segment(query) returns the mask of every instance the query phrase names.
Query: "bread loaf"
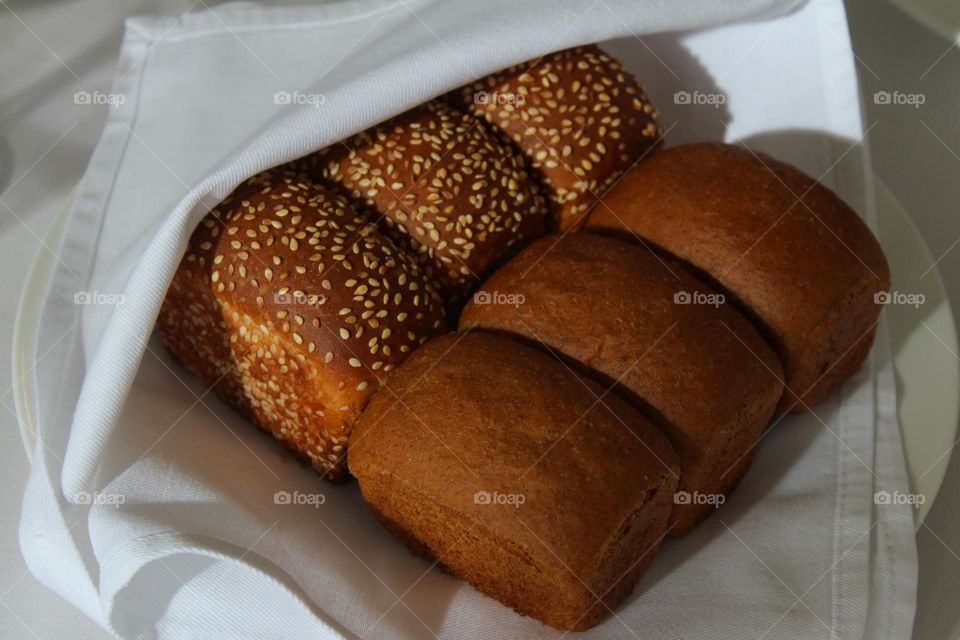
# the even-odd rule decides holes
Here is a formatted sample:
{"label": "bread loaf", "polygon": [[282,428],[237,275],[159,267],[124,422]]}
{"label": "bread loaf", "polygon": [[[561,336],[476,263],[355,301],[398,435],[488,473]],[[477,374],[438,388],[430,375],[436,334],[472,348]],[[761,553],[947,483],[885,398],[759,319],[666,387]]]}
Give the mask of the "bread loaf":
{"label": "bread loaf", "polygon": [[863,221],[834,193],[794,167],[732,145],[705,143],[680,146],[655,154],[624,177],[595,210],[588,226],[590,230],[616,234],[631,240],[639,238],[683,260],[738,302],[761,326],[783,360],[787,388],[778,410],[801,412],[816,404],[861,366],[873,343],[880,308],[874,297],[890,287],[890,273],[882,249]]}
{"label": "bread loaf", "polygon": [[546,188],[552,205],[555,227],[564,230],[580,226],[597,199],[632,165],[654,148],[661,136],[657,114],[644,92],[643,86],[612,57],[592,45],[559,51],[494,73],[449,94],[448,99],[457,106],[482,119],[504,135],[523,153]]}
{"label": "bread loaf", "polygon": [[597,402],[604,389],[576,375],[554,358],[507,339],[481,333],[448,334],[430,341],[408,359],[387,382],[389,389],[373,397],[351,437],[351,469],[370,508],[387,529],[455,575],[508,606],[559,629],[582,630],[597,624],[627,595],[654,554],[664,534],[676,483],[677,461],[666,439],[627,403],[612,394]]}
{"label": "bread loaf", "polygon": [[427,339],[444,329],[443,309],[437,295],[417,265],[340,198],[294,174],[271,171],[249,179],[205,217],[192,236],[185,255],[175,275],[159,316],[159,331],[171,353],[243,413],[333,480],[344,478],[347,436],[363,406],[391,370]]}
{"label": "bread loaf", "polygon": [[511,148],[486,131],[478,121],[440,101],[431,101],[338,144],[301,159],[293,165],[319,180],[338,185],[352,200],[365,204],[368,213],[399,246],[415,256],[442,296],[454,306],[513,249],[545,232],[546,204],[523,162]]}
{"label": "bread loaf", "polygon": [[669,438],[681,461],[682,470],[670,534],[681,535],[715,509],[748,469],[758,441],[782,393],[781,368],[776,355],[750,323],[712,290],[678,265],[662,261],[648,251],[611,238],[573,232],[562,237],[548,236],[533,244],[488,279],[462,312],[460,330],[477,328],[517,336],[567,360],[571,367],[593,376],[639,406]]}

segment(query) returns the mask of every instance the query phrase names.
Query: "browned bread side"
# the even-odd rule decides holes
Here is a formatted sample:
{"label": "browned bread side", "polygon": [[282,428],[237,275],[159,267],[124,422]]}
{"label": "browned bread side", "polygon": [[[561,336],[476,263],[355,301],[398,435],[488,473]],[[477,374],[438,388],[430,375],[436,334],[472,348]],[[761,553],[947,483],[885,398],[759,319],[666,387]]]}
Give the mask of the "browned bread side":
{"label": "browned bread side", "polygon": [[363,413],[350,439],[351,472],[358,478],[364,498],[386,528],[408,542],[413,550],[439,561],[443,567],[504,604],[559,629],[583,630],[597,624],[628,594],[657,549],[666,529],[678,468],[675,456],[664,436],[626,402],[612,395],[597,403],[602,387],[578,376],[554,358],[508,339],[482,333],[450,334],[431,340],[401,365]]}
{"label": "browned bread side", "polygon": [[686,262],[731,294],[760,323],[782,358],[787,388],[778,410],[800,412],[812,407],[862,365],[872,345],[881,306],[875,303],[875,294],[890,289],[890,274],[884,254],[868,227],[837,195],[792,166],[732,145],[704,143],[685,145],[660,152],[635,168],[605,197],[587,225],[590,230],[617,234],[628,239],[641,238]]}
{"label": "browned bread side", "polygon": [[459,329],[478,328],[519,336],[569,361],[574,368],[592,373],[643,409],[666,434],[679,456],[683,469],[672,519],[671,535],[682,535],[712,511],[747,471],[762,431],[772,415],[782,392],[782,370],[777,356],[748,321],[708,287],[675,263],[667,263],[645,250],[615,239],[573,232],[564,236],[548,236],[530,246],[486,281],[462,313]]}
{"label": "browned bread side", "polygon": [[620,62],[594,45],[560,51],[496,72],[449,94],[448,99],[457,106],[482,119],[500,131],[524,154],[546,187],[552,204],[556,227],[562,230],[579,227],[598,198],[630,167],[655,147],[661,136],[657,114],[636,77],[623,69]]}
{"label": "browned bread side", "polygon": [[431,101],[333,146],[306,157],[292,164],[317,179],[338,185],[355,201],[363,203],[385,232],[418,260],[443,297],[454,305],[515,248],[545,233],[546,203],[534,179],[529,176],[523,162],[512,149],[487,131],[477,120],[439,101]]}
{"label": "browned bread side", "polygon": [[443,309],[438,297],[416,263],[338,197],[294,174],[270,171],[246,181],[204,218],[193,234],[162,307],[158,322],[160,333],[171,353],[247,416],[333,480],[344,478],[347,435],[370,395],[382,384],[387,374],[423,342],[444,329]]}

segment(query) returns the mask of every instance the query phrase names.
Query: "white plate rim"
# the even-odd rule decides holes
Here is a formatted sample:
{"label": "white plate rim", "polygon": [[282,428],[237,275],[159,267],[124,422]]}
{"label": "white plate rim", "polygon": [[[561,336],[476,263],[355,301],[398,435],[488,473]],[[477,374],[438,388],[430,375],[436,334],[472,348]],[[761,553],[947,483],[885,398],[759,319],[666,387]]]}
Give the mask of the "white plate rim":
{"label": "white plate rim", "polygon": [[[897,379],[897,408],[911,492],[924,498],[914,511],[915,527],[919,529],[930,510],[940,489],[950,461],[960,415],[960,395],[937,392],[944,388],[960,389],[960,361],[953,354],[958,353],[956,326],[948,296],[939,270],[934,266],[925,277],[926,285],[940,302],[925,319],[926,326],[917,323],[917,311],[906,305],[890,305],[886,310],[892,343],[914,337],[909,347],[892,355]],[[876,207],[880,239],[891,266],[892,290],[908,292],[914,284],[906,281],[908,274],[925,272],[934,262],[934,258],[910,216],[885,184],[875,178]],[[912,327],[912,334],[897,333],[897,325]]]}
{"label": "white plate rim", "polygon": [[59,247],[72,209],[77,196],[76,185],[68,194],[60,208],[54,216],[41,241],[41,248],[34,257],[28,270],[19,299],[14,321],[11,352],[12,386],[16,417],[21,438],[28,460],[32,463],[36,437],[35,407],[38,396],[34,376],[37,334],[43,301],[57,259],[49,247]]}

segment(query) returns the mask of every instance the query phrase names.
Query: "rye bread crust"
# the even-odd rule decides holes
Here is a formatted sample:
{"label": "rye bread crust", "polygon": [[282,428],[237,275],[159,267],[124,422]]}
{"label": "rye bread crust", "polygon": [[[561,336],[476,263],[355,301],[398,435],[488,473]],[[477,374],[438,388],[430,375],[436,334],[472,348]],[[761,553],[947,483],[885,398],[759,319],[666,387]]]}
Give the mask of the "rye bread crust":
{"label": "rye bread crust", "polygon": [[569,365],[602,382],[641,409],[667,435],[681,459],[682,471],[679,489],[692,499],[680,493],[672,517],[671,535],[682,535],[715,509],[713,503],[697,501],[697,496],[726,495],[739,481],[752,460],[755,447],[778,402],[782,391],[782,372],[777,356],[751,324],[712,290],[675,263],[668,262],[643,249],[615,239],[583,233],[547,237],[533,244],[485,282],[461,316],[460,329],[479,329],[518,336],[568,360]]}
{"label": "rye bread crust", "polygon": [[574,374],[556,359],[505,338],[474,332],[442,336],[428,343],[399,368],[364,412],[351,438],[351,471],[358,479],[365,499],[382,523],[420,553],[438,560],[447,570],[512,608],[561,629],[586,629],[600,621],[631,589],[665,533],[679,464],[666,438],[626,402],[613,395],[596,402],[603,388]]}
{"label": "rye bread crust", "polygon": [[881,306],[875,303],[875,295],[890,288],[889,268],[879,243],[859,216],[834,193],[794,167],[737,146],[713,143],[687,144],[660,152],[635,168],[608,193],[587,224],[587,229],[647,243],[687,264],[737,304],[755,320],[779,354],[784,365],[786,389],[777,411],[804,412],[819,402],[862,364],[873,342]]}

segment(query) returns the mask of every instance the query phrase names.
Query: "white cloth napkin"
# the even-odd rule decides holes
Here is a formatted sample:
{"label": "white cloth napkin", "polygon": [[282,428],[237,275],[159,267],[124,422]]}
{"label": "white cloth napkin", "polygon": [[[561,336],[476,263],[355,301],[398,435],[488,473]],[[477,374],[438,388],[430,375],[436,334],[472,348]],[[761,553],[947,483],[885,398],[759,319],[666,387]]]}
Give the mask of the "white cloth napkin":
{"label": "white cloth napkin", "polygon": [[[817,0],[795,8],[786,0],[719,3],[708,0],[542,0],[528,1],[355,0],[308,7],[266,8],[256,5],[227,5],[174,18],[130,20],[112,95],[89,97],[114,106],[79,191],[46,298],[35,367],[38,440],[23,509],[21,545],[30,569],[40,580],[121,638],[424,638],[550,638],[562,635],[512,612],[409,553],[376,525],[353,485],[334,487],[293,461],[171,360],[151,333],[158,309],[191,230],[209,208],[245,177],[346,136],[489,71],[567,46],[619,38],[608,46],[644,79],[661,110],[670,143],[699,139],[735,139],[803,166],[871,218],[855,71],[840,0]],[[594,638],[909,638],[914,610],[916,562],[910,507],[874,505],[874,491],[907,492],[889,354],[883,333],[869,364],[812,414],[785,419],[767,434],[754,467],[730,502],[687,537],[667,542],[634,593],[611,619],[583,636]],[[74,304],[77,292],[86,292],[93,304]]]}

